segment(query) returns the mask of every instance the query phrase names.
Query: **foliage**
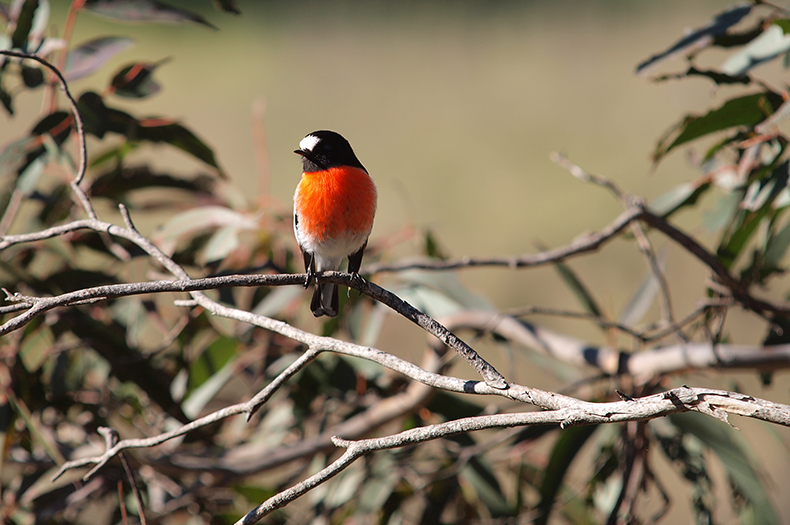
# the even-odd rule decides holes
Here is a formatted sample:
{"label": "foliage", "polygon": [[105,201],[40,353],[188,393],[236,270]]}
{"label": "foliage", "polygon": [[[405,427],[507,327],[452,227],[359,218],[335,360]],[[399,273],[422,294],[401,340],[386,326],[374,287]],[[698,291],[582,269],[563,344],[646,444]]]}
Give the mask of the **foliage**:
{"label": "foliage", "polygon": [[[119,460],[109,462],[87,483],[71,472],[53,484],[49,478],[65,460],[101,451],[97,428],[112,427],[124,437],[152,436],[253,395],[292,363],[303,348],[280,335],[210,315],[206,310],[173,306],[184,295],[165,293],[126,297],[54,310],[0,340],[0,512],[5,524],[118,522],[139,511],[128,495],[128,476]],[[613,498],[640,460],[646,472],[643,490],[665,495],[646,457],[659,455],[694,487],[685,503],[702,524],[716,519],[710,463],[714,456],[726,467],[738,515],[758,523],[778,523],[758,466],[745,445],[724,424],[695,414],[613,427],[535,427],[460,435],[420,445],[372,453],[294,504],[269,516],[268,523],[307,522],[322,517],[333,524],[368,519],[380,523],[465,523],[489,520],[508,524],[527,516],[545,524],[558,513],[575,523],[603,523],[610,517],[647,521],[634,505],[627,513],[621,499]],[[780,10],[758,4],[732,8],[639,66],[638,74],[685,53],[688,70],[655,78],[657,82],[699,76],[742,90],[707,111],[682,117],[655,146],[655,163],[681,146],[713,139],[699,165],[701,177],[671,190],[649,208],[667,217],[708,197],[717,201],[706,221],[719,235],[715,255],[746,291],[781,274],[790,239],[787,139],[777,128],[790,107],[782,94],[756,76],[755,66],[776,61],[790,50],[789,21]],[[142,118],[114,108],[114,96],[146,100],[163,88],[154,78],[160,64],[139,59],[114,72],[105,92],[84,91],[76,97],[85,132],[99,140],[100,152],[90,152],[90,174],[81,185],[94,202],[125,205],[131,213],[166,212],[152,241],[194,276],[253,272],[296,273],[299,259],[292,251],[290,209],[260,209],[235,197],[214,151],[188,125],[166,116]],[[326,354],[293,377],[249,422],[232,417],[156,448],[126,452],[149,519],[178,524],[195,515],[214,523],[230,523],[267,498],[329,463],[335,451],[328,440],[337,426],[376,411],[383,402],[408,392],[409,383],[369,362]],[[39,231],[85,215],[69,189],[78,162],[71,155],[76,137],[74,116],[60,96],[55,77],[32,62],[0,56],[0,101],[9,115],[14,114],[14,96],[22,90],[39,90],[51,111],[0,154],[0,234]],[[0,258],[0,287],[31,296],[50,296],[94,286],[152,279],[162,267],[131,242],[86,230],[4,248]],[[6,10],[6,34],[0,37],[0,48],[34,52],[45,58],[56,54],[67,81],[93,74],[131,41],[114,35],[78,44],[48,36],[47,0],[20,0]],[[433,316],[489,305],[448,274],[402,272],[395,281],[398,295]],[[221,303],[295,324],[303,320],[305,294],[297,286],[213,291]],[[471,399],[437,391],[381,427],[391,433],[431,423],[485,414],[486,408]],[[322,325],[324,333],[375,346],[380,336],[385,312],[366,297],[341,295],[341,316]],[[202,16],[152,1],[73,1],[71,9],[140,22],[190,22],[213,29]],[[163,173],[129,162],[129,152],[161,143],[202,161],[206,169],[189,177]],[[580,277],[560,261],[556,267],[585,310],[606,331],[613,327]],[[636,327],[663,286],[649,273],[618,322]],[[676,329],[689,339],[723,340],[723,310],[709,309],[703,319]],[[694,65],[697,55],[716,46],[731,53],[719,70],[701,70]],[[659,377],[633,386],[625,396],[652,395],[673,380]],[[440,260],[449,258],[431,231],[425,233],[425,255]],[[786,319],[776,319],[768,336],[770,344],[787,343]],[[591,449],[596,457],[585,480],[572,473]],[[718,285],[703,291],[711,299],[731,299]],[[548,446],[547,456],[528,452],[538,443]],[[601,400],[610,388],[597,388],[591,397]],[[232,2],[220,2],[222,9],[238,12]]]}

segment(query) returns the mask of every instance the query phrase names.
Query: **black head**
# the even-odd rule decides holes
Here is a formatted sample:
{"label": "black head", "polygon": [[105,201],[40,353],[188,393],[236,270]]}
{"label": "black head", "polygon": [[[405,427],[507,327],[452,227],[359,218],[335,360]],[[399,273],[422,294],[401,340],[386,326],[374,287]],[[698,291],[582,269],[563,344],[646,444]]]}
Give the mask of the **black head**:
{"label": "black head", "polygon": [[322,171],[333,167],[344,166],[350,166],[365,169],[357,158],[348,141],[336,132],[325,130],[319,130],[309,134],[300,142],[299,147],[295,152],[303,157],[303,172],[310,172]]}

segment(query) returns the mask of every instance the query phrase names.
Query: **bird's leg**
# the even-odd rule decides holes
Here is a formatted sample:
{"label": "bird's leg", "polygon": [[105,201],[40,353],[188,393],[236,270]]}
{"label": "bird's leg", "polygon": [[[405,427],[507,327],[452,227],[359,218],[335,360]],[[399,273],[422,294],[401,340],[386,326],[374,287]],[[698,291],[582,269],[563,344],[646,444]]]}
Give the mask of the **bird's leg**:
{"label": "bird's leg", "polygon": [[[349,256],[348,271],[351,275],[352,283],[355,281],[362,280],[362,278],[359,273],[360,268],[364,250],[367,244],[367,240],[360,249],[356,252],[350,255]],[[347,291],[347,297],[350,297],[350,287]]]}
{"label": "bird's leg", "polygon": [[304,285],[305,289],[308,288],[315,277],[315,257],[314,253],[304,252],[303,251],[303,255],[305,266],[307,276]]}

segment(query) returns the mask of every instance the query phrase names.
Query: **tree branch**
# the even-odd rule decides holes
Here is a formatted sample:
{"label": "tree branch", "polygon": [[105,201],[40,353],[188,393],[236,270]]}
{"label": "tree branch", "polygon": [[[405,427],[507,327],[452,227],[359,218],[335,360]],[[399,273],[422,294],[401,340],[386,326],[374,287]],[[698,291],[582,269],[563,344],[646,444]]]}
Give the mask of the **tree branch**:
{"label": "tree branch", "polygon": [[632,376],[639,384],[659,375],[685,372],[690,370],[741,369],[757,370],[766,372],[790,368],[790,344],[757,347],[753,346],[703,343],[683,343],[655,348],[633,353],[621,351],[605,346],[600,346],[507,316],[488,311],[467,311],[442,318],[443,323],[455,332],[465,329],[492,333],[530,349],[550,355],[561,361],[578,366],[592,366],[608,375],[622,374]]}
{"label": "tree branch", "polygon": [[643,421],[679,412],[697,411],[727,422],[727,413],[735,413],[790,426],[790,406],[777,404],[731,392],[681,387],[663,393],[626,401],[600,404],[581,402],[576,406],[548,412],[524,412],[471,417],[413,429],[389,436],[355,441],[346,440],[338,437],[333,439],[334,445],[348,449],[343,455],[317,474],[270,498],[237,521],[237,525],[251,525],[273,511],[286,505],[337,474],[356,460],[370,452],[413,445],[458,434],[487,429],[542,424],[557,424],[561,427],[619,421]]}

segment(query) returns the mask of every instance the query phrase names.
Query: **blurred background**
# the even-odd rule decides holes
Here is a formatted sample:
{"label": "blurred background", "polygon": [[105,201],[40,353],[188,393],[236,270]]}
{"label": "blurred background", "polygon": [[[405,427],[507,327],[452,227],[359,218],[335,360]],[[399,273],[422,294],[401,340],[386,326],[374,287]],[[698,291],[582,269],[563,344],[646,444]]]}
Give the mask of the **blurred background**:
{"label": "blurred background", "polygon": [[[623,210],[606,190],[579,181],[549,160],[550,152],[561,152],[588,171],[611,179],[626,191],[650,200],[699,175],[679,150],[654,168],[649,158],[660,136],[685,115],[718,105],[727,88],[714,91],[707,79],[657,83],[634,74],[635,65],[679,39],[687,28],[703,25],[729,4],[715,1],[615,2],[531,2],[239,1],[241,17],[216,11],[206,2],[168,2],[202,14],[218,31],[199,25],[158,26],[125,24],[82,11],[75,27],[74,44],[103,34],[128,35],[138,42],[94,75],[74,82],[73,91],[105,88],[113,71],[135,58],[152,62],[172,57],[154,73],[164,90],[142,102],[116,98],[114,105],[140,116],[175,116],[208,143],[236,187],[254,206],[269,205],[288,210],[300,173],[300,159],[292,153],[302,136],[316,129],[335,129],[349,140],[379,187],[379,207],[371,241],[385,261],[420,253],[421,235],[396,242],[408,228],[431,229],[448,256],[509,256],[565,245],[582,232],[602,229]],[[531,305],[579,310],[578,304],[551,267],[520,271],[471,269],[459,273],[461,281],[502,309]],[[615,241],[597,253],[570,261],[609,315],[616,318],[648,270],[631,242]],[[704,289],[705,269],[655,233],[651,238],[660,252],[666,246],[667,272],[678,317],[688,314]],[[140,148],[128,159],[188,175],[206,168],[191,158],[165,146]],[[688,384],[740,388],[772,400],[788,402],[786,383],[762,388],[751,374],[686,379]],[[41,96],[26,93],[17,100],[17,116],[0,124],[0,145],[27,133],[40,112]],[[733,312],[728,324],[733,343],[757,343],[765,336],[765,325],[752,315]],[[787,455],[778,439],[759,451],[769,474],[780,486],[788,471]],[[555,318],[539,318],[536,322],[600,344],[604,337],[596,326]],[[672,219],[704,243],[715,238],[702,227],[700,210],[680,214]],[[421,353],[425,336],[416,328],[380,346],[404,356],[403,343],[415,343],[414,356]],[[52,24],[65,20],[67,1],[52,1]],[[779,300],[787,283],[776,282],[764,295]],[[155,218],[139,217],[144,234],[158,226]],[[669,62],[658,73],[686,70],[683,62]],[[779,511],[790,518],[789,498],[777,498]],[[528,374],[522,380],[551,388]],[[254,129],[262,118],[265,140]],[[755,422],[738,420],[739,427],[754,428]],[[718,60],[714,49],[705,60]],[[390,334],[404,326],[395,321]]]}
{"label": "blurred background", "polygon": [[[299,159],[292,153],[302,136],[315,129],[333,129],[347,137],[378,185],[379,207],[371,242],[383,241],[405,227],[431,228],[447,255],[502,256],[535,252],[541,244],[552,248],[568,243],[581,232],[600,229],[621,212],[621,205],[602,189],[581,183],[549,160],[550,152],[562,152],[586,170],[612,179],[625,190],[651,199],[698,175],[679,151],[652,170],[650,155],[659,137],[685,114],[717,103],[708,80],[656,83],[634,75],[635,65],[678,39],[690,24],[702,25],[723,8],[720,2],[625,3],[621,2],[239,2],[241,17],[213,10],[208,3],[170,2],[200,13],[220,30],[197,25],[132,25],[80,12],[73,38],[75,43],[105,34],[128,35],[138,42],[92,76],[75,82],[72,90],[103,89],[117,69],[134,58],[151,62],[173,57],[154,73],[164,90],[142,101],[114,98],[115,106],[137,115],[175,116],[212,146],[232,181],[252,203],[267,192],[288,208],[300,173]],[[533,304],[568,307],[575,304],[550,267],[526,271],[466,270],[462,280],[503,308]],[[596,279],[588,284],[610,314],[618,314],[646,271],[640,255],[627,243],[616,242],[605,248],[605,256],[586,256],[570,263],[582,276]],[[185,174],[204,168],[190,157],[163,146],[141,148],[129,159]],[[27,133],[40,108],[41,97],[27,94],[17,101],[17,116],[0,126],[0,144]],[[674,249],[669,254],[669,281],[699,283],[705,272]],[[693,285],[687,298],[679,286],[675,298],[679,311],[692,307],[700,288]],[[386,259],[415,253],[415,246],[399,244],[382,253]],[[266,144],[253,139],[252,122],[263,114]],[[53,2],[52,25],[64,21],[67,2]],[[682,224],[704,238],[698,218],[678,217]],[[255,155],[264,149],[269,162],[264,175]],[[741,333],[744,342],[755,342],[763,334]],[[579,326],[584,336],[595,337],[600,331]],[[659,248],[665,239],[654,237]]]}

